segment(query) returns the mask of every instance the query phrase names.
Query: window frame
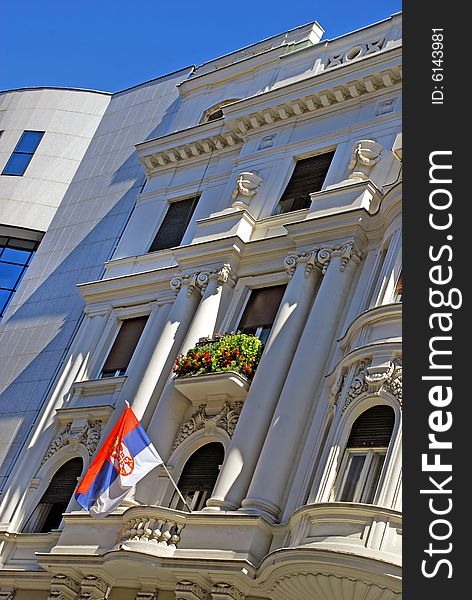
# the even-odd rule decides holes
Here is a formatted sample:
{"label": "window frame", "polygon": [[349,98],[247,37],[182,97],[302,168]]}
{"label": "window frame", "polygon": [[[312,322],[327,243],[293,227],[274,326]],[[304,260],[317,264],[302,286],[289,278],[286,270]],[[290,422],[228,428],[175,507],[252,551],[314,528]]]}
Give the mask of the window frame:
{"label": "window frame", "polygon": [[[6,235],[0,235],[0,239],[4,238],[5,242],[0,242],[0,270],[2,264],[19,267],[20,271],[15,280],[15,282],[11,287],[7,287],[0,284],[0,291],[7,292],[8,298],[3,307],[0,304],[0,321],[7,310],[10,303],[18,289],[24,276],[30,265],[39,246],[40,241],[22,238],[16,236]],[[14,243],[26,242],[34,247],[31,249],[22,249],[30,254],[24,263],[16,261],[3,259],[3,256],[8,249],[16,249],[21,250],[21,248],[14,248]]]}
{"label": "window frame", "polygon": [[[186,195],[185,197],[169,199],[166,200],[167,207],[161,216],[160,222],[153,236],[146,252],[146,254],[168,250],[172,248],[179,247],[185,236],[201,198],[201,191],[192,195]],[[171,207],[171,205],[188,200],[194,199],[193,205],[188,215],[182,235],[178,244],[154,250],[152,248],[159,234]]]}
{"label": "window frame", "polygon": [[[245,312],[247,306],[253,293],[259,290],[268,288],[272,287],[276,287],[285,286],[286,290],[287,282],[279,283],[281,282],[276,282],[271,285],[262,284],[256,287],[247,287],[246,292],[241,308],[237,314],[235,330],[245,333],[243,330],[239,328],[239,325]],[[263,344],[266,344],[270,336],[273,326],[276,317],[282,301],[285,291],[284,289],[276,314],[272,323],[268,331],[267,336],[265,340],[260,337],[266,327],[262,326],[257,327],[254,335],[260,339]]]}
{"label": "window frame", "polygon": [[[45,131],[29,130],[24,130],[19,139],[14,149],[3,168],[1,175],[8,176],[16,176],[20,177],[24,175],[28,168],[34,155],[36,152],[41,142],[44,137]],[[26,152],[24,151],[18,150],[23,140],[28,133],[42,134],[41,135],[35,146],[33,151]],[[29,159],[25,165],[21,173],[19,172],[6,172],[9,166],[13,159],[16,155],[29,156]]]}
{"label": "window frame", "polygon": [[[344,454],[337,478],[336,483],[339,479],[339,485],[335,485],[333,492],[335,502],[348,502],[370,504],[374,504],[377,497],[385,468],[388,451],[388,447],[372,448],[346,448]],[[352,458],[356,456],[364,456],[365,458],[351,499],[341,499],[343,495],[352,462]],[[380,470],[377,472],[374,462],[381,455],[383,458]],[[375,487],[371,495],[370,492],[374,478],[376,478]]]}

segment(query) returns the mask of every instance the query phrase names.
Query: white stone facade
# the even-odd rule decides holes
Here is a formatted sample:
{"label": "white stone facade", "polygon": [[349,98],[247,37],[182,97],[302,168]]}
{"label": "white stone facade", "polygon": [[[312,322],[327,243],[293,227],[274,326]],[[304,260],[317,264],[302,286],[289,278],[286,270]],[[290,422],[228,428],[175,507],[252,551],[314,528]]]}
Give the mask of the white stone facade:
{"label": "white stone facade", "polygon": [[[71,324],[61,351],[51,359],[57,365],[40,397],[35,390],[35,424],[10,471],[0,509],[1,546],[0,594],[42,599],[274,600],[323,598],[337,600],[398,600],[401,596],[401,306],[398,288],[401,265],[401,19],[400,15],[331,41],[320,41],[322,30],[316,22],[202,65],[113,97],[32,266],[45,293],[52,291],[58,266],[48,270],[62,235],[72,241],[63,256],[72,263],[67,281],[61,280],[57,325],[48,322],[39,302],[32,304],[32,334],[43,327],[52,345],[64,323]],[[195,451],[217,441],[224,447],[224,460],[206,507],[190,514],[177,508],[173,487],[162,469],[150,473],[118,510],[106,518],[92,519],[71,499],[59,528],[46,533],[29,533],[28,526],[54,475],[69,459],[82,458],[84,474],[98,446],[120,415],[127,399],[176,480]],[[237,329],[251,290],[286,285],[253,381],[231,371],[176,378],[171,371],[176,357],[204,338]],[[374,461],[381,461],[373,489],[343,501],[341,492],[350,471],[350,436],[357,419],[374,407],[387,407],[392,420],[390,440],[385,447],[368,449],[361,475],[370,486]],[[282,212],[277,207],[299,160],[334,152],[321,188],[311,193],[308,207]],[[125,372],[106,378],[100,375],[124,319],[149,317]],[[200,197],[179,245],[148,252],[173,201]],[[16,326],[28,309],[27,280],[18,304],[4,324],[14,339]],[[100,241],[84,241],[96,227]],[[47,347],[36,349],[39,361]]]}

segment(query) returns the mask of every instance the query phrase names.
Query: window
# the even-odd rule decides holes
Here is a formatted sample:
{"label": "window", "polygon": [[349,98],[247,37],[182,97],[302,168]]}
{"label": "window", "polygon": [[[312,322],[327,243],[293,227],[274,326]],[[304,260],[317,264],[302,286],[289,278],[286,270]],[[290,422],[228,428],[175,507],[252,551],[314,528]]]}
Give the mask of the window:
{"label": "window", "polygon": [[0,318],[3,316],[29,265],[39,242],[0,236]]}
{"label": "window", "polygon": [[252,290],[239,324],[238,328],[241,332],[256,335],[265,344],[268,338],[283,295],[286,287],[285,285],[279,285],[270,287],[256,289]]}
{"label": "window", "polygon": [[223,107],[228,105],[239,100],[238,98],[232,98],[234,99],[229,99],[219,103],[211,107],[204,112],[201,122],[204,123],[216,120],[224,117]]}
{"label": "window", "polygon": [[[222,444],[218,442],[212,442],[201,447],[191,455],[186,464],[179,479],[178,486],[183,496],[191,509],[196,511],[201,510],[205,507],[206,501],[210,498],[219,474],[219,470],[224,460],[224,448]],[[179,510],[185,510],[183,502],[179,499],[175,507]],[[174,495],[174,501],[178,496]]]}
{"label": "window", "polygon": [[37,131],[24,131],[11,156],[3,170],[2,175],[7,175],[22,176],[25,172],[45,132]]}
{"label": "window", "polygon": [[27,522],[23,530],[26,533],[46,533],[59,527],[62,519],[62,515],[65,511],[71,499],[77,485],[77,479],[81,475],[83,468],[83,463],[82,458],[78,457],[68,461],[55,473],[46,491]]}
{"label": "window", "polygon": [[276,210],[276,214],[285,213],[309,207],[311,203],[310,194],[321,190],[334,154],[333,151],[297,161],[291,178],[280,200]]}
{"label": "window", "polygon": [[114,377],[124,375],[146,324],[148,317],[144,316],[124,320],[122,324],[109,354],[102,369],[100,378]]}
{"label": "window", "polygon": [[402,273],[400,273],[399,277],[395,286],[393,300],[393,302],[402,302],[402,296],[403,286],[402,277]]}
{"label": "window", "polygon": [[174,247],[179,246],[183,238],[192,216],[199,198],[198,196],[183,200],[170,202],[167,212],[155,238],[147,252],[151,252]]}
{"label": "window", "polygon": [[339,478],[340,484],[335,495],[335,500],[343,502],[358,502],[370,504],[374,502],[394,424],[395,417],[393,409],[387,406],[375,406],[362,413],[353,424],[347,445]]}

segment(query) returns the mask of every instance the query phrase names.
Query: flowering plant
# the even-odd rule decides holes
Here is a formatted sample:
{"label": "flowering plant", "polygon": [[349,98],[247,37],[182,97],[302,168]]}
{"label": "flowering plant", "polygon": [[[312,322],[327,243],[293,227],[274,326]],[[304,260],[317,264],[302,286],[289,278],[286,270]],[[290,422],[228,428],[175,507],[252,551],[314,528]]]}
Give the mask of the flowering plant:
{"label": "flowering plant", "polygon": [[185,354],[179,356],[176,360],[173,371],[178,376],[226,371],[234,371],[242,374],[248,378],[252,379],[263,349],[263,344],[256,336],[238,332],[234,333],[230,333],[200,342]]}

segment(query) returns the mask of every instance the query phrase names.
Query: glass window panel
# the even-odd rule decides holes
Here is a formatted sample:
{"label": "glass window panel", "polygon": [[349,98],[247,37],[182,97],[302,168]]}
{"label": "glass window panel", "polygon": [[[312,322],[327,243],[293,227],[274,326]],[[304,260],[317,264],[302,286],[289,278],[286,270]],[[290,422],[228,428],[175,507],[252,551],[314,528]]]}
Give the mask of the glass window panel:
{"label": "glass window panel", "polygon": [[17,249],[15,248],[5,248],[1,256],[1,261],[12,262],[23,265],[26,265],[31,255],[31,251]]}
{"label": "glass window panel", "polygon": [[30,240],[19,239],[15,238],[8,238],[6,245],[10,248],[18,249],[22,250],[33,251],[38,247],[39,242]]}
{"label": "glass window panel", "polygon": [[348,469],[342,490],[338,500],[344,502],[353,501],[357,484],[359,480],[366,459],[366,455],[356,454],[350,456]]}
{"label": "glass window panel", "polygon": [[12,294],[13,293],[8,290],[4,290],[0,289],[0,318],[4,314],[8,306],[10,299],[11,301]]}
{"label": "glass window panel", "polygon": [[0,287],[5,288],[14,289],[22,273],[24,267],[16,265],[0,262]]}
{"label": "glass window panel", "polygon": [[23,175],[32,157],[32,154],[18,154],[14,153],[10,158],[7,163],[2,173],[4,175],[16,175],[20,176]]}
{"label": "glass window panel", "polygon": [[374,501],[375,493],[377,489],[381,474],[383,465],[385,460],[385,454],[375,453],[371,463],[369,476],[366,481],[364,493],[362,495],[362,501],[366,503],[370,504]]}
{"label": "glass window panel", "polygon": [[45,132],[35,131],[24,131],[15,149],[15,153],[16,152],[28,153],[33,154],[35,151]]}

